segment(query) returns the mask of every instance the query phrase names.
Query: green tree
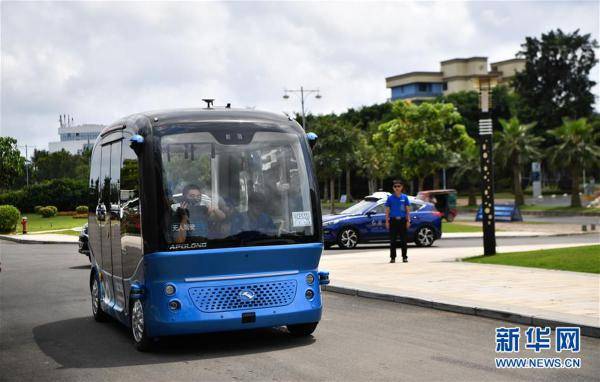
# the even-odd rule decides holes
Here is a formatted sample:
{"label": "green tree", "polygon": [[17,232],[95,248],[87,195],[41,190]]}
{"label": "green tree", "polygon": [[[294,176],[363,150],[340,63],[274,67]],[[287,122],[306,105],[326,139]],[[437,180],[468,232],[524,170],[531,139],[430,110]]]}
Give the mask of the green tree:
{"label": "green tree", "polygon": [[377,181],[382,183],[384,178],[390,176],[393,160],[388,144],[381,144],[374,139],[378,126],[373,124],[366,132],[361,131],[358,137],[358,145],[357,158],[360,165],[358,169],[359,173],[368,179],[368,191],[370,195],[377,190]]}
{"label": "green tree", "polygon": [[437,97],[435,102],[449,103],[455,106],[461,117],[460,123],[464,125],[469,136],[474,138],[478,137],[478,123],[480,116],[479,92],[473,91],[461,91],[459,92],[453,93],[446,95]]}
{"label": "green tree", "polygon": [[512,172],[514,198],[517,205],[524,205],[524,197],[521,182],[522,168],[525,162],[531,159],[541,157],[541,153],[538,149],[544,138],[535,136],[532,130],[536,123],[522,124],[518,118],[514,117],[509,120],[500,119],[499,121],[503,129],[495,134],[495,151],[499,164],[504,167],[510,166]]}
{"label": "green tree", "polygon": [[88,149],[82,155],[74,155],[64,150],[50,153],[44,150],[35,150],[31,160],[32,161],[33,179],[39,182],[46,180],[66,178],[85,180],[89,177],[89,160],[91,153]]}
{"label": "green tree", "polygon": [[350,156],[355,155],[356,135],[356,130],[346,123],[340,120],[334,115],[326,115],[317,117],[311,124],[310,131],[314,132],[319,136],[318,141],[313,151],[313,155],[318,178],[319,180],[329,184],[330,212],[334,213],[335,191],[335,181],[342,173]]}
{"label": "green tree", "polygon": [[16,139],[11,137],[0,137],[0,190],[8,190],[14,183],[16,179],[22,175],[25,163],[25,158],[22,157],[18,148]]}
{"label": "green tree", "polygon": [[468,196],[468,206],[476,206],[476,199],[477,187],[481,181],[480,164],[480,155],[478,146],[474,140],[465,145],[467,146],[462,151],[451,160],[450,165],[455,168],[453,175],[453,181],[457,184],[462,182],[467,184]]}
{"label": "green tree", "polygon": [[419,191],[423,188],[423,183],[426,176],[433,175],[443,168],[449,167],[453,154],[463,149],[471,140],[466,131],[464,126],[460,124],[461,116],[453,105],[440,103],[423,103],[418,105],[403,101],[398,101],[393,104],[394,119],[379,126],[377,135],[375,139],[382,144],[388,144],[391,148],[395,170],[406,178],[417,178]]}
{"label": "green tree", "polygon": [[522,108],[520,115],[525,121],[537,121],[537,132],[543,132],[560,125],[563,117],[574,119],[590,116],[593,110],[594,96],[591,90],[596,83],[589,78],[590,71],[598,61],[594,50],[598,48],[597,40],[591,39],[590,34],[580,34],[578,29],[571,33],[565,33],[561,30],[557,29],[541,35],[540,39],[533,37],[527,37],[518,55],[526,59],[525,69],[517,73],[513,81],[513,85],[521,100]]}
{"label": "green tree", "polygon": [[580,118],[576,120],[565,118],[562,125],[559,127],[548,131],[558,142],[558,146],[549,148],[548,155],[552,164],[557,167],[569,170],[571,177],[571,207],[581,207],[581,199],[579,193],[580,179],[584,166],[596,162],[600,160],[600,132],[594,129],[592,124],[590,124],[586,118]]}

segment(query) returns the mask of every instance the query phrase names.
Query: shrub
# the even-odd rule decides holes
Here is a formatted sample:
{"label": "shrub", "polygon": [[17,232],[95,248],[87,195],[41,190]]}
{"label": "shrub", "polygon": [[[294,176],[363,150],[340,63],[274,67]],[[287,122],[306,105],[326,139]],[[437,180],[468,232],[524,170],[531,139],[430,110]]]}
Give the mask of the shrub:
{"label": "shrub", "polygon": [[56,207],[50,206],[45,206],[47,207],[42,207],[39,211],[43,218],[49,218],[54,216],[57,214]]}
{"label": "shrub", "polygon": [[39,210],[44,206],[37,205],[35,206],[34,207],[34,213],[39,214]]}
{"label": "shrub", "polygon": [[0,232],[7,233],[14,232],[18,223],[20,219],[20,214],[19,210],[15,207],[11,205],[0,205]]}
{"label": "shrub", "polygon": [[76,209],[77,214],[81,215],[84,214],[88,214],[89,210],[88,206],[84,205],[79,205],[81,206],[77,206]]}
{"label": "shrub", "polygon": [[21,211],[34,211],[35,206],[47,205],[51,203],[63,211],[73,210],[76,206],[81,205],[88,204],[89,192],[87,181],[68,179],[54,179],[29,186],[15,191],[11,191],[0,194],[0,204],[8,204],[16,206]]}

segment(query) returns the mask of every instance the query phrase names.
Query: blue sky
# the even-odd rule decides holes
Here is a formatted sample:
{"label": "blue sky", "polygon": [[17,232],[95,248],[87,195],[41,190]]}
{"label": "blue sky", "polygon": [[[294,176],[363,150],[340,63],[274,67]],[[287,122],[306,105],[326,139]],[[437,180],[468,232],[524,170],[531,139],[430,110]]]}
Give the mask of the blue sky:
{"label": "blue sky", "polygon": [[[46,150],[48,141],[57,140],[58,114],[71,114],[77,123],[109,123],[124,115],[145,110],[200,106],[202,98],[216,98],[216,103],[281,112],[299,111],[297,98],[283,99],[283,88],[320,88],[324,98],[308,100],[307,109],[314,113],[343,112],[346,108],[385,102],[390,90],[385,88],[385,77],[413,70],[439,70],[439,61],[456,57],[487,56],[490,62],[514,57],[526,36],[535,36],[554,28],[570,31],[578,29],[599,39],[599,2],[508,2],[293,2],[281,3],[259,2],[166,3],[154,2],[117,3],[77,2],[1,2],[1,134],[16,137],[20,143]],[[599,73],[597,66],[592,75],[597,82]]]}

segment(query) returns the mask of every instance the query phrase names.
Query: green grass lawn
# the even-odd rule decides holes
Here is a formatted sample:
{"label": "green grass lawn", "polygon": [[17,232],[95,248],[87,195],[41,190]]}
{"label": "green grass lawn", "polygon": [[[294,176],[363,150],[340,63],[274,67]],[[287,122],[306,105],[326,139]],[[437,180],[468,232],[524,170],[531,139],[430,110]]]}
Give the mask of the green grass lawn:
{"label": "green grass lawn", "polygon": [[450,223],[443,221],[442,226],[442,232],[445,233],[454,233],[477,232],[482,232],[482,230],[481,226],[473,226],[454,222]]}
{"label": "green grass lawn", "polygon": [[[40,215],[31,213],[32,214],[22,214],[28,218],[28,232],[32,233],[37,231],[60,230],[70,229],[76,227],[80,227],[87,223],[87,218],[78,218],[76,219],[71,216],[57,216],[49,218],[44,218]],[[19,223],[17,227],[17,232],[21,233],[21,224]]]}
{"label": "green grass lawn", "polygon": [[481,256],[468,258],[463,261],[477,263],[507,265],[550,269],[592,273],[600,273],[600,245],[589,245],[591,246],[571,247],[523,252],[505,253],[499,254],[492,256]]}

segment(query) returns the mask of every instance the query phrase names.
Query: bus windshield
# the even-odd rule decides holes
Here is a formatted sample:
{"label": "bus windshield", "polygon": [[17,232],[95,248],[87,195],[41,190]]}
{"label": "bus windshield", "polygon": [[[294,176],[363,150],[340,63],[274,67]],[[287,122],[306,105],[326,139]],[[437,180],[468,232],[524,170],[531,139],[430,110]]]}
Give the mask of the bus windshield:
{"label": "bus windshield", "polygon": [[164,189],[166,197],[165,237],[170,249],[188,249],[277,244],[291,244],[313,240],[314,231],[310,195],[310,186],[306,163],[298,135],[280,132],[269,132],[250,133],[252,139],[244,138],[243,144],[229,144],[229,140],[236,140],[235,133],[223,135],[210,132],[187,132],[164,135],[160,141]]}

